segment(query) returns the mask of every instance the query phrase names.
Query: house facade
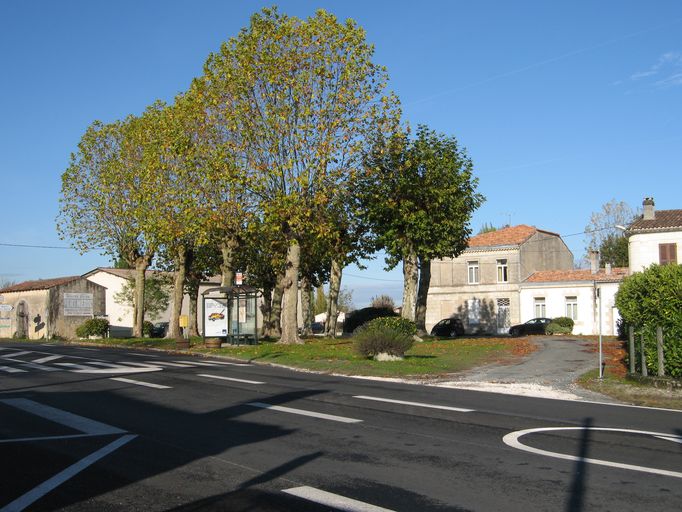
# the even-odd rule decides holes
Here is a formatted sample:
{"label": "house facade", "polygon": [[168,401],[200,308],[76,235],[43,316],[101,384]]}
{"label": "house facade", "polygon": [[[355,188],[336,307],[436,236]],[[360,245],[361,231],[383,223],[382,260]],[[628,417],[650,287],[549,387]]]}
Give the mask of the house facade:
{"label": "house facade", "polygon": [[2,302],[0,302],[0,337],[14,337],[32,339],[50,339],[57,336],[68,338],[75,337],[76,328],[85,321],[91,318],[105,315],[105,289],[100,285],[91,282],[80,276],[72,276],[52,279],[27,281],[1,289]]}
{"label": "house facade", "polygon": [[629,273],[629,268],[612,268],[608,267],[601,269],[597,268],[559,271],[553,270],[536,272],[520,285],[520,299],[521,321],[526,321],[532,318],[541,317],[554,318],[564,316],[574,319],[573,334],[590,335],[601,333],[605,335],[617,335],[617,323],[620,317],[615,304],[615,296],[622,281]]}
{"label": "house facade", "polygon": [[653,198],[645,198],[643,202],[643,215],[627,228],[630,269],[634,272],[641,271],[653,264],[677,264],[681,263],[679,250],[682,245],[682,210],[662,210],[656,211]]}
{"label": "house facade", "polygon": [[458,257],[432,261],[432,276],[427,302],[426,324],[427,330],[444,318],[459,317],[468,333],[507,333],[511,324],[521,322],[520,284],[536,271],[553,269],[568,270],[573,269],[573,255],[558,234],[525,225],[519,225],[481,234],[471,238],[465,251]]}

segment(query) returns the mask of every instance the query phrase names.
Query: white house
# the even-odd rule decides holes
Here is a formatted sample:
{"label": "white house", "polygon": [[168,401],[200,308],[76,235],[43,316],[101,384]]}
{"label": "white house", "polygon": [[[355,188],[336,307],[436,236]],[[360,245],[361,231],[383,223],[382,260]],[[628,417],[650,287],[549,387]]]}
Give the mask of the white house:
{"label": "white house", "polygon": [[[556,270],[540,271],[534,273],[520,285],[520,297],[521,323],[536,317],[556,318],[562,316],[572,318],[575,322],[573,334],[594,335],[600,332],[605,335],[617,335],[617,322],[620,317],[615,306],[615,295],[623,278],[629,274],[628,268],[611,268],[607,265],[605,269]],[[601,317],[601,332],[599,323]]]}
{"label": "white house", "polygon": [[656,211],[653,198],[645,198],[643,202],[643,215],[629,226],[626,232],[629,238],[629,257],[630,269],[634,272],[640,271],[655,263],[663,265],[671,263],[675,264],[680,263],[679,248],[682,244],[682,210],[662,210]]}

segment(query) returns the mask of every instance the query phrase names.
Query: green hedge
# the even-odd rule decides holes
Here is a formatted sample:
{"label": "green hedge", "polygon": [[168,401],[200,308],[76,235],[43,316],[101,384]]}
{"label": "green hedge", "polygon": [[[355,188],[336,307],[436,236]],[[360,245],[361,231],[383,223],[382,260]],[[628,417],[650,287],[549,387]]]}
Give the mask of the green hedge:
{"label": "green hedge", "polygon": [[358,310],[356,310],[346,314],[343,327],[343,333],[352,333],[360,326],[376,318],[385,317],[396,317],[397,315],[391,308],[385,307],[369,307]]}
{"label": "green hedge", "polygon": [[92,318],[79,325],[76,329],[76,335],[80,338],[87,338],[90,336],[94,336],[105,337],[109,330],[109,322],[107,319],[97,318]]}
{"label": "green hedge", "polygon": [[555,334],[571,334],[572,328],[567,327],[553,321],[546,327],[546,334],[552,335]]}
{"label": "green hedge", "polygon": [[354,346],[356,351],[364,357],[374,357],[382,352],[393,356],[403,357],[406,351],[412,347],[413,343],[413,335],[403,332],[397,328],[379,323],[371,325],[371,322],[356,330],[354,337]]}
{"label": "green hedge", "polygon": [[574,320],[569,317],[562,317],[553,318],[552,323],[564,328],[568,329],[567,333],[571,333],[574,327]]}
{"label": "green hedge", "polygon": [[380,317],[370,321],[365,324],[368,328],[377,329],[389,328],[410,336],[414,336],[417,331],[415,322],[398,316],[393,317]]}

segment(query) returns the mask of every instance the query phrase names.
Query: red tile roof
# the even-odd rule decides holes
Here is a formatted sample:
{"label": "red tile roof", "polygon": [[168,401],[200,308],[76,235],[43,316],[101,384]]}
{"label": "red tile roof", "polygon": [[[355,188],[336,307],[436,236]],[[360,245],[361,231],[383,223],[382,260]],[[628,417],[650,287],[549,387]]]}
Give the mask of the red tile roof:
{"label": "red tile roof", "polygon": [[586,281],[611,282],[619,282],[630,273],[628,267],[617,267],[612,269],[610,274],[606,273],[605,269],[601,269],[594,275],[590,269],[566,270],[557,270],[537,271],[527,278],[525,282],[543,282],[563,282]]}
{"label": "red tile roof", "polygon": [[631,224],[628,229],[629,232],[651,231],[662,230],[667,230],[672,228],[676,228],[682,230],[682,210],[677,209],[675,210],[656,210],[654,214],[655,218],[652,220],[646,220],[640,218]]}
{"label": "red tile roof", "polygon": [[6,287],[0,290],[0,293],[6,293],[40,290],[45,290],[57,286],[65,284],[80,278],[80,276],[70,276],[66,277],[39,280],[27,281]]}
{"label": "red tile roof", "polygon": [[558,234],[538,229],[534,226],[522,225],[518,225],[500,229],[493,231],[477,235],[469,239],[468,248],[516,245],[521,245],[538,232],[541,232],[556,236],[560,236]]}

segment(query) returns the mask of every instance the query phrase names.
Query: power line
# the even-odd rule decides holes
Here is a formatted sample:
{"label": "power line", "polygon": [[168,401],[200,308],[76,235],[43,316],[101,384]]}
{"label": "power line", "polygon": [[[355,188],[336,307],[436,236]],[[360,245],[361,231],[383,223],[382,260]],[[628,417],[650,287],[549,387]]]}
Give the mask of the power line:
{"label": "power line", "polygon": [[52,249],[58,249],[75,250],[73,247],[61,246],[34,245],[28,244],[22,244],[8,243],[0,242],[0,246],[12,247],[29,248]]}

